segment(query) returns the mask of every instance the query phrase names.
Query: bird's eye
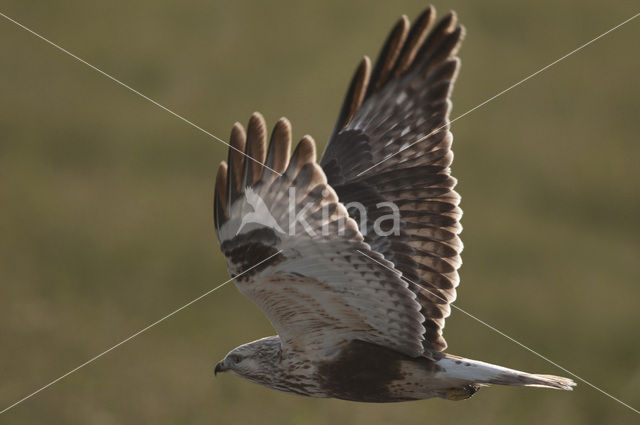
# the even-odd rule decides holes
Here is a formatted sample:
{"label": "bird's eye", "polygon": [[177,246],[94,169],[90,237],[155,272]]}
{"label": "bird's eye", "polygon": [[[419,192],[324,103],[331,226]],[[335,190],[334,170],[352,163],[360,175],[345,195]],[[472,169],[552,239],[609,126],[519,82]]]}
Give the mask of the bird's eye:
{"label": "bird's eye", "polygon": [[238,354],[234,354],[229,356],[231,361],[236,364],[240,363],[242,359],[241,356],[237,355]]}

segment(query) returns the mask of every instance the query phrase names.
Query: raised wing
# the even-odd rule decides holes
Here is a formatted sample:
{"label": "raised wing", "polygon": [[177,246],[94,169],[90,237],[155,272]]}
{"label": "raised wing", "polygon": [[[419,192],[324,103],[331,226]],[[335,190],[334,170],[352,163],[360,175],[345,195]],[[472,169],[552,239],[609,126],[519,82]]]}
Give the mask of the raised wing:
{"label": "raised wing", "polygon": [[[450,94],[460,64],[456,54],[463,37],[463,30],[457,23],[454,13],[448,14],[429,32],[436,13],[429,7],[410,28],[408,19],[403,16],[392,30],[372,71],[369,60],[365,57],[354,75],[332,136],[321,161],[329,183],[335,190],[344,205],[354,202],[365,205],[366,217],[356,208],[349,208],[349,214],[359,222],[366,242],[388,260],[409,280],[416,283],[408,286],[417,295],[425,321],[425,350],[443,350],[447,346],[442,334],[445,319],[450,313],[450,303],[455,300],[462,244],[458,236],[461,230],[459,222],[462,212],[458,206],[460,197],[453,189],[457,181],[450,175],[452,134],[449,130]],[[401,217],[399,231],[385,237],[372,231],[372,225],[378,216],[390,213],[375,206],[381,202],[392,202],[399,207]]]}
{"label": "raised wing", "polygon": [[[356,339],[389,347],[414,357],[423,354],[423,320],[415,295],[399,277],[399,272],[381,268],[359,253],[359,250],[393,268],[392,264],[370,249],[333,190],[327,183],[325,174],[315,161],[315,144],[309,136],[302,139],[289,160],[291,138],[290,125],[286,119],[281,119],[274,128],[268,150],[266,144],[266,126],[261,115],[255,113],[251,118],[246,136],[239,123],[233,127],[228,162],[221,164],[217,175],[214,210],[216,231],[230,271],[239,290],[262,309],[277,331],[286,349],[311,352],[320,357],[330,356],[344,343]],[[244,272],[263,260],[259,266]]]}

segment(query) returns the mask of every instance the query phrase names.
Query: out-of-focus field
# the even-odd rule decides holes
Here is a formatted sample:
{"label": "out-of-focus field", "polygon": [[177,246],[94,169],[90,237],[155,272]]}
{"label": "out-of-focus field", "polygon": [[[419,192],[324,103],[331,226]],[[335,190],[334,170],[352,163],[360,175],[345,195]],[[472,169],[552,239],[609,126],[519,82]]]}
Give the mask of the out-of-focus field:
{"label": "out-of-focus field", "polygon": [[[212,229],[212,185],[217,165],[226,155],[226,147],[0,17],[0,405],[2,409],[229,278]],[[640,99],[639,18],[453,124],[456,158],[453,169],[462,198],[465,251],[457,305],[637,408],[640,404],[640,188]],[[34,2],[2,0],[0,10],[225,140],[234,121],[246,122],[252,111],[262,111],[271,125],[284,114],[292,121],[296,139],[308,133],[325,145],[351,74],[362,54],[374,56],[394,21],[402,12],[414,17],[427,4],[416,1],[227,2],[192,0],[178,2],[78,1]],[[469,400],[457,403],[440,400],[380,405],[300,398],[268,390],[227,374],[213,378],[213,365],[236,345],[274,333],[264,316],[230,284],[0,416],[1,424],[420,424],[619,424],[636,422],[639,416],[581,382],[573,393],[521,388],[486,388]],[[637,2],[563,1],[467,1],[436,2],[439,13],[455,8],[468,31],[461,55],[463,66],[453,96],[453,118],[639,11]],[[455,310],[445,329],[450,352],[535,372],[567,374]]]}

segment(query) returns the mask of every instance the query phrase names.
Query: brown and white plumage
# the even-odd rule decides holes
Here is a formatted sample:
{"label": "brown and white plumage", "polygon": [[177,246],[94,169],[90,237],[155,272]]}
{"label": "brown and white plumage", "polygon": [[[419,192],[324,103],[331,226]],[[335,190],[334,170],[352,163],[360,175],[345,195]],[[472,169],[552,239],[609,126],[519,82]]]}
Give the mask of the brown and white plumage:
{"label": "brown and white plumage", "polygon": [[[321,163],[342,203],[363,202],[372,213],[377,203],[389,200],[399,206],[402,214],[401,234],[381,238],[368,231],[367,242],[391,261],[408,280],[428,289],[430,293],[412,283],[411,288],[418,296],[427,329],[425,349],[443,350],[447,346],[441,335],[445,317],[450,313],[449,303],[455,300],[455,289],[459,281],[457,270],[461,264],[460,255],[462,244],[459,238],[461,211],[458,207],[460,196],[453,190],[456,181],[450,174],[452,135],[449,130],[450,93],[459,67],[459,59],[455,56],[464,33],[453,13],[446,15],[427,36],[428,30],[434,18],[431,7],[421,14],[410,30],[407,17],[401,18],[392,31],[380,54],[371,78],[367,83],[369,62],[365,58],[351,85],[362,89],[353,91],[353,98],[360,98],[360,93],[366,93],[361,105],[352,112],[341,114],[336,125],[338,131],[330,141]],[[347,97],[344,105],[357,105]]]}
{"label": "brown and white plumage", "polygon": [[[526,385],[568,389],[574,383],[564,378],[532,375],[442,353],[446,346],[441,332],[456,295],[461,252],[459,195],[453,190],[457,181],[450,175],[452,133],[449,129],[450,94],[459,66],[457,52],[464,32],[451,12],[431,29],[435,12],[429,7],[412,26],[404,15],[393,28],[373,69],[366,56],[357,68],[324,155],[317,165],[314,139],[305,135],[290,156],[291,126],[285,118],[277,122],[267,145],[267,127],[260,113],[253,114],[245,131],[239,123],[232,128],[228,161],[218,169],[214,202],[215,225],[220,245],[239,290],[262,309],[279,334],[231,350],[215,371],[229,370],[270,387],[299,394],[364,401],[394,401],[440,397],[459,399],[468,397],[482,384]],[[390,211],[379,205],[395,204],[400,214],[397,232],[374,231],[374,223]]]}
{"label": "brown and white plumage", "polygon": [[[314,141],[307,135],[297,146],[288,164],[270,157],[278,154],[287,155],[286,149],[280,149],[279,144],[288,146],[290,126],[283,118],[276,126],[266,159],[266,164],[273,163],[280,176],[267,169],[252,171],[254,162],[240,155],[232,157],[228,169],[227,188],[236,187],[229,181],[246,182],[234,203],[224,206],[216,201],[218,235],[231,272],[237,274],[277,252],[282,251],[262,266],[236,279],[238,289],[263,309],[285,344],[291,347],[311,345],[330,336],[337,341],[358,339],[390,347],[413,356],[422,354],[423,319],[414,295],[397,273],[384,269],[358,253],[358,249],[383,261],[382,255],[370,250],[331,187],[327,185],[326,177],[316,161]],[[283,233],[259,223],[244,226],[238,234],[243,216],[251,211],[251,206],[241,194],[249,189],[261,198],[280,228],[288,230],[288,208],[290,202],[308,206],[306,220],[315,237],[298,222],[295,234]],[[255,113],[249,122],[247,140],[247,155],[255,144],[263,144],[252,152],[266,152],[266,138],[254,137],[264,125],[262,117]],[[341,218],[346,228],[343,233],[337,230]],[[322,216],[323,208],[331,214],[325,221]],[[290,199],[290,188],[295,189],[295,198]],[[323,235],[322,225],[328,227],[327,235]],[[244,171],[234,176],[233,171],[238,168]],[[332,350],[336,347],[328,346],[321,349]]]}

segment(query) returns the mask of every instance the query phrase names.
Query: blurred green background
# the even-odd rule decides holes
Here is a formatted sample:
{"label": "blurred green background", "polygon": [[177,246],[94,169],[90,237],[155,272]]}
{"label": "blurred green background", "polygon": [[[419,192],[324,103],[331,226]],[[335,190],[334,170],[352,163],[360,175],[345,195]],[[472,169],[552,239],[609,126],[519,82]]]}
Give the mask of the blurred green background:
{"label": "blurred green background", "polygon": [[[212,185],[218,163],[226,157],[226,147],[0,17],[0,410],[229,278],[212,226]],[[639,18],[454,124],[454,167],[463,199],[464,262],[458,305],[639,409],[640,405],[640,267],[640,166],[640,97],[638,43],[640,28]],[[234,121],[246,122],[253,110],[262,111],[271,125],[284,114],[292,121],[296,139],[308,133],[325,145],[352,71],[363,53],[374,57],[395,19],[403,12],[414,18],[427,3],[416,1],[229,2],[192,0],[173,2],[111,0],[107,2],[1,0],[0,10],[225,140]],[[274,333],[261,312],[229,285],[0,416],[0,423],[13,424],[365,424],[632,423],[639,416],[581,382],[573,393],[535,389],[489,387],[464,403],[439,400],[383,405],[308,399],[271,391],[227,374],[213,379],[213,365],[236,345]],[[461,54],[463,66],[453,97],[453,118],[639,11],[636,1],[490,1],[436,2],[439,13],[455,8],[468,32]],[[566,374],[455,310],[445,329],[450,352],[533,372]]]}

